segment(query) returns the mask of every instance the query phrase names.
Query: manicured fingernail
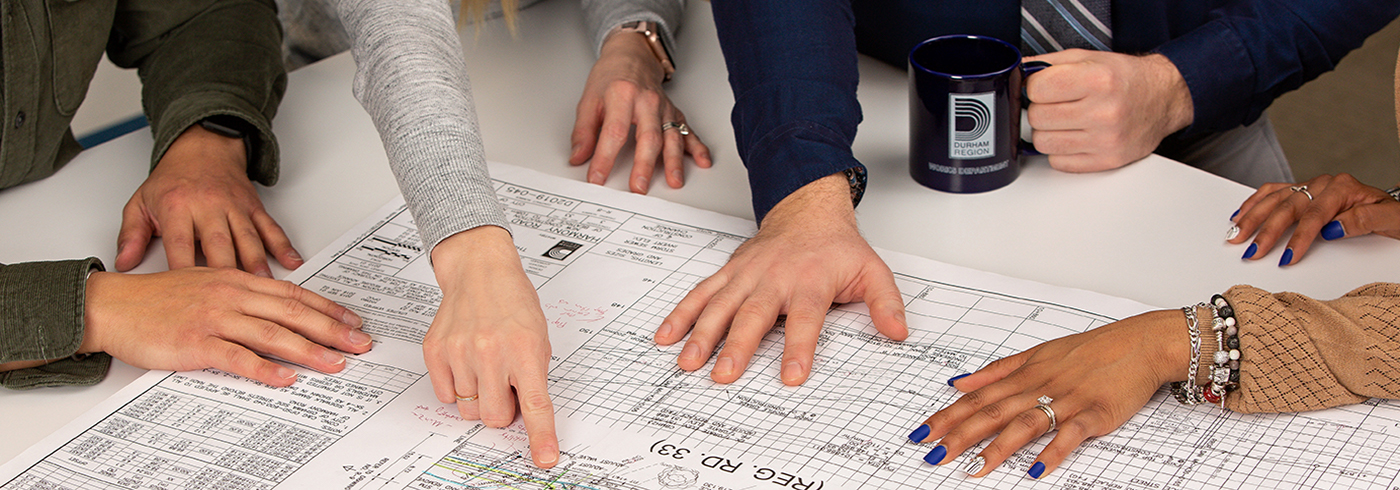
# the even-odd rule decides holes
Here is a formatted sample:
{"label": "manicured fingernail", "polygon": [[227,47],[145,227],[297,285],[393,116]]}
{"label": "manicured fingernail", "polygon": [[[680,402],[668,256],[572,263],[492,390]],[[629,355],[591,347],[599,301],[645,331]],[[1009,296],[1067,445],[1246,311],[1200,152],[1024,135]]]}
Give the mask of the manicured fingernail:
{"label": "manicured fingernail", "polygon": [[363,325],[363,321],[361,317],[352,311],[346,310],[342,317],[342,322],[350,326],[357,328],[361,327]]}
{"label": "manicured fingernail", "polygon": [[979,455],[970,460],[964,468],[964,472],[970,475],[974,475],[980,472],[985,466],[985,458]]}
{"label": "manicured fingernail", "polygon": [[947,448],[942,445],[938,445],[922,459],[929,464],[933,465],[937,465],[947,456]]}
{"label": "manicured fingernail", "polygon": [[922,424],[907,436],[911,442],[920,443],[930,434],[931,430],[929,426],[925,424]]}
{"label": "manicured fingernail", "polygon": [[1231,226],[1228,230],[1225,238],[1227,241],[1232,239],[1238,236],[1240,232],[1240,228],[1236,225],[1237,226]]}
{"label": "manicured fingernail", "polygon": [[1324,226],[1321,231],[1321,236],[1326,240],[1334,240],[1345,236],[1345,231],[1341,222],[1337,220],[1333,220]]}
{"label": "manicured fingernail", "polygon": [[791,360],[784,365],[781,376],[783,381],[788,384],[792,384],[796,383],[802,379],[802,366],[800,362],[796,360]]}
{"label": "manicured fingernail", "polygon": [[1293,258],[1293,249],[1289,248],[1286,248],[1279,262],[1280,267],[1289,265]]}
{"label": "manicured fingernail", "polygon": [[1249,259],[1253,257],[1258,251],[1258,247],[1256,243],[1252,243],[1247,249],[1243,255],[1241,259]]}
{"label": "manicured fingernail", "polygon": [[965,373],[960,375],[953,377],[947,380],[948,386],[953,387],[956,381],[965,377],[970,376],[971,373]]}
{"label": "manicured fingernail", "polygon": [[723,356],[718,359],[715,365],[714,373],[720,376],[728,376],[734,371],[734,363],[733,359],[727,356]]}
{"label": "manicured fingernail", "polygon": [[362,331],[357,329],[350,331],[348,338],[352,345],[359,346],[365,346],[371,344],[372,340],[370,336]]}
{"label": "manicured fingernail", "polygon": [[1229,219],[1232,221],[1239,215],[1240,211],[1241,210],[1237,209],[1232,214]]}
{"label": "manicured fingernail", "polygon": [[671,324],[667,322],[663,322],[661,326],[658,329],[655,336],[656,339],[664,339],[669,338],[672,332],[673,328]]}
{"label": "manicured fingernail", "polygon": [[334,351],[327,350],[322,353],[322,360],[326,363],[332,365],[339,365],[345,363],[345,357],[341,354]]}
{"label": "manicured fingernail", "polygon": [[278,368],[277,372],[277,376],[283,379],[295,379],[296,375],[295,371],[284,366]]}
{"label": "manicured fingernail", "polygon": [[1028,472],[1028,475],[1035,479],[1039,479],[1042,475],[1044,473],[1045,467],[1044,463],[1040,462],[1036,462],[1030,469]]}
{"label": "manicured fingernail", "polygon": [[687,343],[684,347],[680,357],[682,361],[698,362],[700,359],[700,348],[695,343]]}

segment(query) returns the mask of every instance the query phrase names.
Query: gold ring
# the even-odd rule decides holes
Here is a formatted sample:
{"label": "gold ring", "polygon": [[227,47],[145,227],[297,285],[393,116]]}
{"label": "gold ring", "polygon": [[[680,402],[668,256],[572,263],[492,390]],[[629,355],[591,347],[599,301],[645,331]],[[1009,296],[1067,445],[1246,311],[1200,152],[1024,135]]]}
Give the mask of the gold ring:
{"label": "gold ring", "polygon": [[477,400],[479,398],[479,394],[477,395],[473,395],[465,397],[460,395],[456,395],[456,400],[459,402],[468,402]]}

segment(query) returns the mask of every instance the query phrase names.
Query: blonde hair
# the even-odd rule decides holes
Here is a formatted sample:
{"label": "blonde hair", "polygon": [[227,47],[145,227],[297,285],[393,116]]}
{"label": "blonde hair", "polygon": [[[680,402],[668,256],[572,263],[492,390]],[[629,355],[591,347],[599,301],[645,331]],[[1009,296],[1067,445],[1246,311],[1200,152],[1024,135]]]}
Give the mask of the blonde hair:
{"label": "blonde hair", "polygon": [[[485,20],[486,15],[493,0],[460,0],[460,6],[459,23],[465,23],[469,20],[473,20],[479,33],[480,26]],[[503,16],[512,35],[516,34],[516,27],[515,23],[518,11],[518,0],[500,0]]]}

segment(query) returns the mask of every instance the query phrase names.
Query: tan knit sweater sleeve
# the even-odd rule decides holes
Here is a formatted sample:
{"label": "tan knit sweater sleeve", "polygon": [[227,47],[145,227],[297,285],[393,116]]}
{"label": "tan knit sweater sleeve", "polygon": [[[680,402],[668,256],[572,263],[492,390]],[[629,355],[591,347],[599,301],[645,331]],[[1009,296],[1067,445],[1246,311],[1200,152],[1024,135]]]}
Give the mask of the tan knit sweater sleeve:
{"label": "tan knit sweater sleeve", "polygon": [[1360,402],[1372,397],[1400,398],[1400,284],[1373,283],[1354,290],[1335,300],[1319,301],[1294,293],[1272,294],[1250,286],[1235,286],[1224,294],[1233,308],[1240,328],[1241,372],[1240,389],[1226,398],[1226,407],[1237,412],[1285,412],[1313,410]]}

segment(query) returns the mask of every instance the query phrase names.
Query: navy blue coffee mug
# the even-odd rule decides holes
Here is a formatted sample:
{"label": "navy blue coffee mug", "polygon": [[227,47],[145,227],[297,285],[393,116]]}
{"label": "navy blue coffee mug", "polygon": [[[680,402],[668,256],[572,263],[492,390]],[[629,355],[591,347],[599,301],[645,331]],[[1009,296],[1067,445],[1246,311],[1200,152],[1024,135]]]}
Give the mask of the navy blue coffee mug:
{"label": "navy blue coffee mug", "polygon": [[1024,78],[1049,65],[1041,62],[1022,62],[1020,51],[1015,46],[994,38],[970,35],[950,35],[929,39],[914,47],[909,54],[910,128],[910,173],[914,180],[929,188],[953,193],[976,193],[998,189],[1011,183],[1019,176],[1021,145],[1019,130]]}

